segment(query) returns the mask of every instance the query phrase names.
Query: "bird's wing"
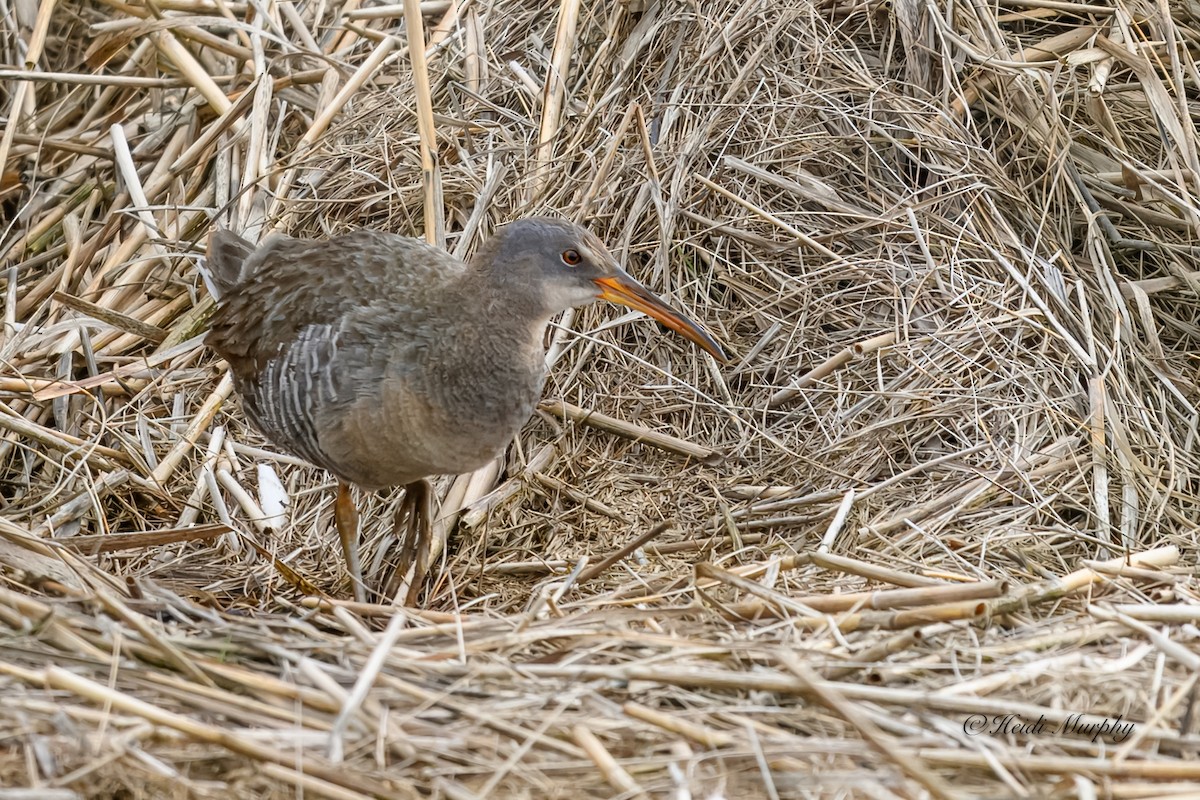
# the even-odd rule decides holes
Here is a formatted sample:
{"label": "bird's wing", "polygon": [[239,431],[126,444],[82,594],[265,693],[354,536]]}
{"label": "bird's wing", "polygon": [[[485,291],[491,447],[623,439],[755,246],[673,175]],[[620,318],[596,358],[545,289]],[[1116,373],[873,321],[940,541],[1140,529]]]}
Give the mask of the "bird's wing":
{"label": "bird's wing", "polygon": [[242,280],[225,293],[213,318],[208,343],[229,361],[236,374],[257,375],[309,326],[332,326],[335,330],[353,318],[358,326],[386,325],[390,339],[399,340],[430,327],[430,317],[438,315],[444,297],[466,267],[447,253],[415,239],[369,231],[361,231],[324,241],[308,241],[279,236],[269,238],[243,262]]}
{"label": "bird's wing", "polygon": [[445,252],[410,238],[362,231],[326,241],[309,241],[273,236],[244,260],[241,280],[222,295],[206,341],[229,362],[251,418],[272,441],[317,464],[331,468],[319,446],[314,423],[373,390],[386,369],[402,380],[397,372],[417,363],[437,336],[447,290],[460,278],[465,266]]}
{"label": "bird's wing", "polygon": [[330,325],[308,325],[288,346],[281,346],[276,356],[266,361],[262,370],[250,381],[235,373],[248,415],[258,428],[275,443],[315,464],[332,468],[320,445],[315,423],[321,410],[338,401],[334,383],[334,374],[330,368],[337,351],[337,331]]}

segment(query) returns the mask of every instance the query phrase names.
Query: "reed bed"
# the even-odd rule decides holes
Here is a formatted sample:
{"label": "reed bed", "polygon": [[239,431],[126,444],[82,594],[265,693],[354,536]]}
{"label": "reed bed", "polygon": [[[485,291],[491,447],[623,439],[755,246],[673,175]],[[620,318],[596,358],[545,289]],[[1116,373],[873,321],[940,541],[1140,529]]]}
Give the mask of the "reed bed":
{"label": "reed bed", "polygon": [[[1200,337],[1200,144],[1195,130],[1200,23],[1189,3],[1004,0],[998,4],[623,0],[612,3],[459,0],[389,4],[207,0],[45,0],[0,3],[0,288],[0,798],[417,798],[1200,797],[1197,341]],[[423,237],[465,257],[500,223],[539,212],[587,222],[640,279],[713,329],[736,355],[723,367],[634,314],[595,306],[567,316],[553,328],[545,402],[498,465],[439,483],[441,556],[417,607],[352,603],[335,540],[330,476],[272,449],[245,422],[224,367],[201,342],[212,304],[195,270],[213,226],[318,237],[367,226]],[[395,492],[363,497],[364,565],[373,582],[389,579]]]}

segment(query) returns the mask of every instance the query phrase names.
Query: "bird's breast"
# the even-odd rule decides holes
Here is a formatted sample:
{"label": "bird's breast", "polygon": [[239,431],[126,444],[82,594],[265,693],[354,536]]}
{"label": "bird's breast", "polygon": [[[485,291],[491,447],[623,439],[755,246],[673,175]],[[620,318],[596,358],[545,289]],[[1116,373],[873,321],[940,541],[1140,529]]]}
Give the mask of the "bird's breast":
{"label": "bird's breast", "polygon": [[405,484],[430,475],[466,473],[480,468],[499,454],[529,418],[540,395],[544,379],[540,350],[533,359],[530,353],[480,346],[467,358],[453,346],[441,351],[436,359],[386,370],[382,379],[362,384],[351,400],[339,408],[336,418],[322,426],[321,449],[327,454],[329,464],[341,478],[371,489]]}

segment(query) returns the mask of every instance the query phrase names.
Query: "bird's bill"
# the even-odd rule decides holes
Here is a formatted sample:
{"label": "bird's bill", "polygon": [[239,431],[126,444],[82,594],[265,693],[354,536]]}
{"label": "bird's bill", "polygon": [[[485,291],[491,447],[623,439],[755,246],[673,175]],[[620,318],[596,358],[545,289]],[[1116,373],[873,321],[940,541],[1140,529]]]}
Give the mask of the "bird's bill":
{"label": "bird's bill", "polygon": [[647,314],[667,327],[694,342],[721,362],[727,362],[728,358],[718,341],[701,325],[671,307],[628,274],[620,273],[614,276],[596,279],[595,283],[601,290],[600,298]]}

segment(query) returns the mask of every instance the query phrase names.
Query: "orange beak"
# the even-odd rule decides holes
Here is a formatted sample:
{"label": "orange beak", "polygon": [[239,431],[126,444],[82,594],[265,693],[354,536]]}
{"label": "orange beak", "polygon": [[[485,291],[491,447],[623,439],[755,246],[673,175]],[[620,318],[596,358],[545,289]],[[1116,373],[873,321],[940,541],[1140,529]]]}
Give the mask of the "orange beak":
{"label": "orange beak", "polygon": [[669,328],[697,344],[720,362],[727,362],[728,358],[719,343],[704,327],[672,308],[629,275],[622,271],[611,277],[595,279],[595,283],[601,290],[600,298],[645,313]]}

